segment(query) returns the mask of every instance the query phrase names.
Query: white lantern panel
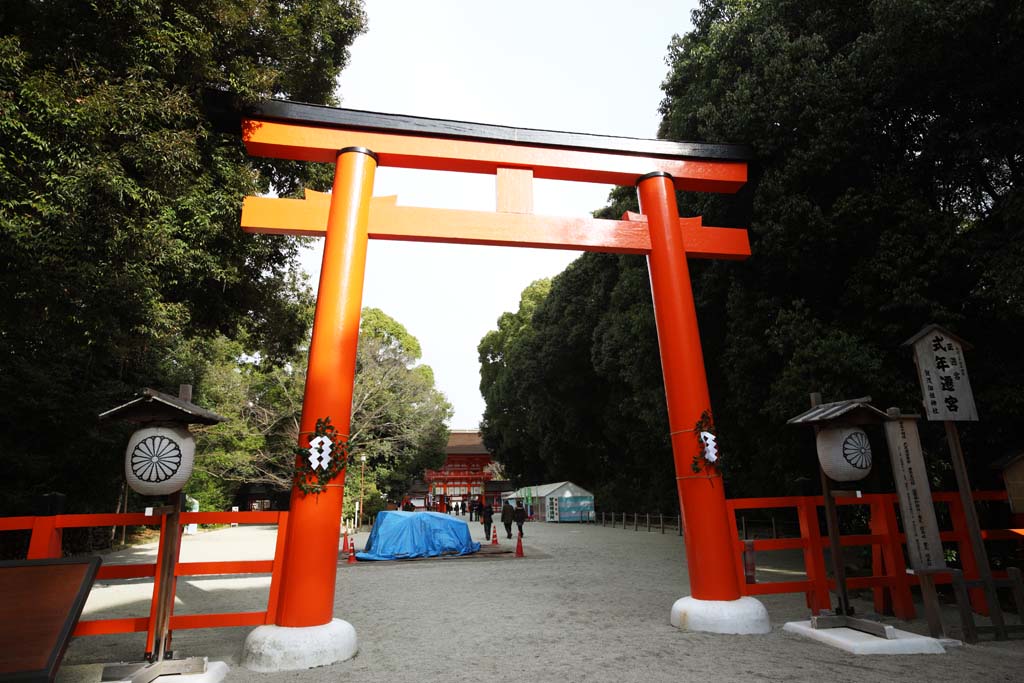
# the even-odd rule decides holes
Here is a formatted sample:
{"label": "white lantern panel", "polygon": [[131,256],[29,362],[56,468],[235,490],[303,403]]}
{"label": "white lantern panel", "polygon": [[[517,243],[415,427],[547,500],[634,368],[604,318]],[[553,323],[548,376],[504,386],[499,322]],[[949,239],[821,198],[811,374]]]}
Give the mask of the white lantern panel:
{"label": "white lantern panel", "polygon": [[817,438],[817,452],[822,469],[830,479],[841,482],[861,480],[870,473],[872,462],[871,446],[867,435],[862,429],[855,427],[844,427],[842,428],[824,428],[819,431]]}
{"label": "white lantern panel", "polygon": [[130,439],[126,450],[125,471],[128,484],[134,491],[144,495],[166,495],[181,490],[191,475],[194,461],[195,441],[186,426],[154,426],[141,429],[135,432]]}

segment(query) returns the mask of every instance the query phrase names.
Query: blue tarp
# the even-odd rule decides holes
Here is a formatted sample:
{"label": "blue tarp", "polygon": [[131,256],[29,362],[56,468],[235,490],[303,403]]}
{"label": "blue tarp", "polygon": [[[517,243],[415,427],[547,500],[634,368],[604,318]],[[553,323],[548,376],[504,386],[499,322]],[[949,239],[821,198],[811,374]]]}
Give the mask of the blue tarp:
{"label": "blue tarp", "polygon": [[472,541],[468,524],[464,521],[442,513],[427,512],[383,511],[378,513],[364,551],[356,554],[358,560],[388,560],[430,557],[445,555],[465,555],[480,551],[480,544]]}

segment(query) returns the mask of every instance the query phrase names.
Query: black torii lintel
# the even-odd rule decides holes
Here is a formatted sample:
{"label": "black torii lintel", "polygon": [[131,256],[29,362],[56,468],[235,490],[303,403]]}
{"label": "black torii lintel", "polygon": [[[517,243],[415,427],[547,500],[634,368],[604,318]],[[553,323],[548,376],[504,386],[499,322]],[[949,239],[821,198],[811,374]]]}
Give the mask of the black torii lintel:
{"label": "black torii lintel", "polygon": [[204,107],[215,127],[222,132],[240,134],[242,118],[344,129],[534,146],[554,147],[595,152],[607,152],[652,157],[706,159],[743,162],[753,159],[753,151],[748,145],[659,140],[543,130],[347,109],[283,100],[265,100],[253,105],[240,105],[233,93],[208,89],[204,94]]}

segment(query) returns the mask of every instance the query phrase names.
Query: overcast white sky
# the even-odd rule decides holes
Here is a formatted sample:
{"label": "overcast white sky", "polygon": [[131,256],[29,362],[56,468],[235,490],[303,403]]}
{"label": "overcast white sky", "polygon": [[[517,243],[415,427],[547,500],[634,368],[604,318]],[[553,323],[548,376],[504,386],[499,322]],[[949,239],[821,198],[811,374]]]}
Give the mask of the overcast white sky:
{"label": "overcast white sky", "polygon": [[[687,32],[695,1],[645,0],[520,0],[508,4],[479,0],[365,0],[370,30],[355,41],[349,67],[343,72],[338,87],[344,108],[532,128],[646,138],[656,136],[661,82],[667,74],[665,59],[672,35]],[[370,241],[363,306],[376,306],[400,322],[423,344],[423,362],[433,367],[437,384],[456,408],[451,429],[477,429],[485,406],[479,392],[478,343],[503,312],[517,309],[521,291],[532,281],[557,274],[579,254],[568,251]],[[494,177],[382,168],[377,170],[375,196],[396,195],[401,205],[494,211]],[[581,216],[604,206],[610,186],[535,180],[534,209],[536,214]],[[304,254],[303,263],[315,288],[318,283],[322,244]]]}

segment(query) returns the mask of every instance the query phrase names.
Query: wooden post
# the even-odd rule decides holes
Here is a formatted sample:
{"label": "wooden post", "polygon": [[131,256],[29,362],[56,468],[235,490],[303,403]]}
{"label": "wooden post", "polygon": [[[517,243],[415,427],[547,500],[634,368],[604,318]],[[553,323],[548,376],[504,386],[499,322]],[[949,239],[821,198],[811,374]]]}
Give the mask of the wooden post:
{"label": "wooden post", "polygon": [[883,556],[886,566],[886,573],[891,579],[891,590],[893,614],[900,619],[911,620],[917,616],[910,587],[904,553],[894,507],[894,501],[890,500],[882,504],[882,513],[883,527],[887,540],[883,550]]}
{"label": "wooden post", "polygon": [[[838,614],[845,616],[851,614],[847,591],[843,558],[836,507],[832,491],[831,481],[819,465],[818,467],[822,489],[830,548],[830,553],[832,557],[833,573],[839,605],[837,610]],[[815,392],[811,394],[811,407],[821,405],[821,393]],[[819,428],[815,427],[815,435]]]}
{"label": "wooden post", "polygon": [[831,608],[827,579],[822,549],[820,531],[817,513],[817,508],[813,497],[807,496],[799,499],[797,510],[801,536],[804,540],[804,547],[803,551],[805,568],[808,578],[813,586],[806,596],[808,606],[814,615]]}
{"label": "wooden post", "polygon": [[965,522],[967,534],[977,567],[978,574],[983,583],[984,591],[987,598],[989,615],[995,628],[996,639],[1004,639],[1006,635],[1004,619],[996,591],[986,550],[981,536],[979,523],[962,451],[956,423],[945,419],[944,423]]}
{"label": "wooden post", "polygon": [[756,565],[754,544],[754,540],[745,540],[743,543],[744,547],[743,558],[744,579],[747,584],[756,584]]}
{"label": "wooden post", "polygon": [[62,557],[62,530],[56,526],[57,516],[63,514],[66,495],[59,493],[51,493],[39,496],[36,502],[37,515],[34,519],[27,555],[28,560],[39,559],[58,558]]}
{"label": "wooden post", "polygon": [[[872,586],[873,606],[874,610],[877,614],[884,615],[892,614],[891,587],[880,585]],[[882,509],[883,503],[873,502],[870,507],[870,531],[872,535],[886,535],[886,520]],[[886,568],[884,543],[872,544],[872,575],[879,576],[886,574]]]}
{"label": "wooden post", "polygon": [[831,481],[819,467],[819,471],[822,487],[831,559],[837,597],[839,604],[836,611],[841,615],[851,615],[846,585],[845,569],[841,544],[836,506],[832,492]]}
{"label": "wooden post", "polygon": [[968,643],[977,643],[978,637],[971,608],[971,604],[963,574],[960,570],[951,570],[952,576],[952,583],[961,620],[964,641]]}
{"label": "wooden post", "polygon": [[1024,579],[1022,579],[1022,573],[1020,569],[1016,567],[1008,567],[1007,570],[1008,579],[1010,583],[1018,616],[1018,624],[1024,624]]}

